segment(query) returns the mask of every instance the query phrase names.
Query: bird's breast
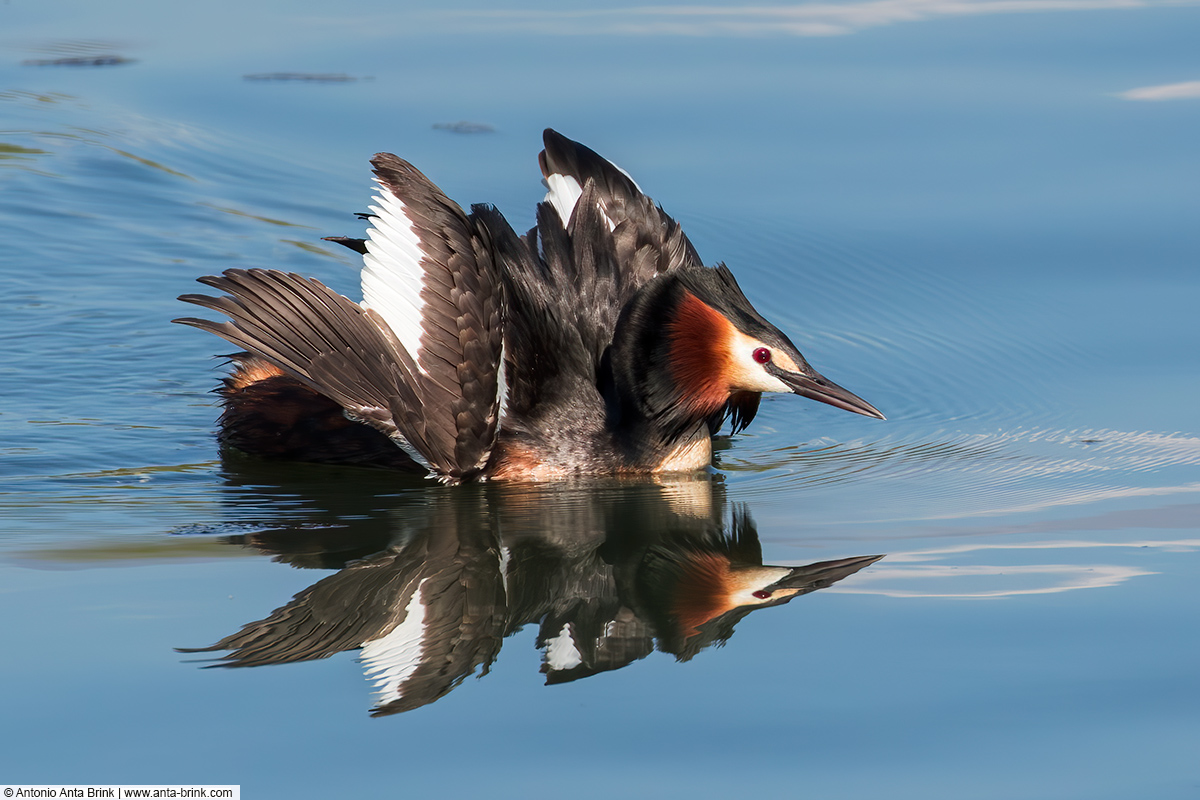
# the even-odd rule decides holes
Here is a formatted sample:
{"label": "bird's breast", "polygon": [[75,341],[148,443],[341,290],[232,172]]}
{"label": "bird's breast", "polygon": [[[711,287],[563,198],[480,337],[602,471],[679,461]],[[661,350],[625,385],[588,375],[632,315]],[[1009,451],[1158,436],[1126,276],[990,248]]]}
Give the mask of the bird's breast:
{"label": "bird's breast", "polygon": [[681,443],[668,452],[664,459],[652,470],[659,473],[682,472],[693,472],[705,469],[712,463],[712,444],[710,436],[705,435],[692,438]]}

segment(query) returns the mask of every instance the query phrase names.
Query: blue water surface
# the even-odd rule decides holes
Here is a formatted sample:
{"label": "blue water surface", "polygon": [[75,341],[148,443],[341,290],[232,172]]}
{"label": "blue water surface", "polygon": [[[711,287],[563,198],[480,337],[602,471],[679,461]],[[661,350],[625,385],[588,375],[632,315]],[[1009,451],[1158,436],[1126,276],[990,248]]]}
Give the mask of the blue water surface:
{"label": "blue water surface", "polygon": [[[246,797],[431,796],[709,797],[758,794],[869,798],[1191,798],[1200,794],[1200,646],[1196,638],[1200,577],[1200,270],[1200,69],[1195,56],[1200,4],[850,2],[739,7],[689,3],[593,8],[571,3],[325,3],[216,0],[202,4],[12,0],[0,6],[0,212],[0,609],[6,622],[0,783],[241,784]],[[541,129],[551,126],[613,158],[680,222],[707,262],[727,262],[758,309],[794,339],[816,367],[887,413],[883,423],[791,397],[768,397],[750,430],[721,441],[712,478],[659,485],[457,490],[372,472],[221,458],[212,435],[224,342],[168,321],[195,311],[174,299],[226,267],[270,267],[311,275],[356,298],[356,260],[321,236],[361,234],[374,152],[401,154],[461,203],[495,202],[519,231],[534,224]],[[466,549],[501,535],[508,577],[530,562],[622,569],[597,543],[646,535],[663,530],[752,529],[767,564],[795,566],[856,556],[886,555],[826,589],[744,617],[726,643],[682,656],[662,640],[621,667],[551,686],[559,611],[534,612],[496,638],[494,659],[433,702],[379,718],[369,659],[350,650],[297,664],[203,670],[215,654],[175,651],[215,644],[358,560],[455,535]],[[347,619],[362,615],[377,591],[347,602]],[[528,585],[499,587],[510,609]]]}

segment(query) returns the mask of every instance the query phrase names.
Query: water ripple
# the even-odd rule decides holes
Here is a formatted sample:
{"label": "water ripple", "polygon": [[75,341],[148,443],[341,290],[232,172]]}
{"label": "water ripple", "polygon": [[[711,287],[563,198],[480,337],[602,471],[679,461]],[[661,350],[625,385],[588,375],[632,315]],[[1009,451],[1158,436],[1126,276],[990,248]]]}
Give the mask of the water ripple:
{"label": "water ripple", "polygon": [[1108,497],[1165,495],[1200,491],[1200,437],[1179,433],[1127,432],[1104,429],[1055,430],[1031,428],[983,433],[943,431],[909,441],[890,437],[877,440],[825,441],[760,450],[750,441],[722,453],[721,465],[740,492],[753,497],[794,490],[799,507],[816,492],[853,484],[852,491],[860,495],[865,486],[872,495],[865,503],[860,500],[847,516],[858,518],[896,519],[906,514],[917,520],[1015,512],[1057,505],[1072,505]]}

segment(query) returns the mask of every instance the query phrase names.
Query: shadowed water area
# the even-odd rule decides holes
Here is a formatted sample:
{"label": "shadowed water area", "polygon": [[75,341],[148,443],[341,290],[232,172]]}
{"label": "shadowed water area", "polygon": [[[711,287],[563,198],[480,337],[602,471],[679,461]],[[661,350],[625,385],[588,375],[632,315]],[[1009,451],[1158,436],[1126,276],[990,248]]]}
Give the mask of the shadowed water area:
{"label": "shadowed water area", "polygon": [[[1200,791],[1200,646],[1196,641],[1200,547],[1200,271],[1200,100],[1196,3],[968,5],[843,3],[763,7],[359,6],[335,15],[322,3],[102,4],[13,0],[0,13],[0,600],[6,621],[2,783],[240,784],[250,797],[352,794],[639,797],[814,793],[832,797],[1190,798]],[[815,368],[884,411],[883,423],[791,396],[767,396],[748,431],[718,438],[711,474],[670,480],[450,487],[380,471],[263,462],[216,447],[214,395],[229,344],[168,321],[193,312],[174,298],[200,289],[194,279],[232,267],[292,270],[359,299],[357,257],[320,237],[362,234],[374,152],[397,152],[462,204],[494,202],[518,231],[534,224],[541,129],[550,125],[616,161],[681,224],[706,263],[727,262],[754,306],[796,343]],[[755,576],[766,568],[783,581],[769,598],[714,593],[714,576]]]}

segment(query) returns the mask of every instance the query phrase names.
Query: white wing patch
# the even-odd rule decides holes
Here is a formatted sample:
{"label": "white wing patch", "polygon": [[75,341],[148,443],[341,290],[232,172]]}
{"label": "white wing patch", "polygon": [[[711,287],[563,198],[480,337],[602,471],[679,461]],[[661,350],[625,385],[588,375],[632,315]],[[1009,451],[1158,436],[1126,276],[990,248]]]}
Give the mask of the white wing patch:
{"label": "white wing patch", "polygon": [[574,177],[557,173],[554,173],[544,178],[543,182],[549,190],[544,201],[550,203],[556,210],[565,228],[568,223],[575,206],[582,193],[582,188],[579,183]]}
{"label": "white wing patch", "polygon": [[[582,187],[579,182],[574,176],[557,173],[553,173],[543,179],[543,184],[549,189],[544,201],[550,203],[557,211],[564,228],[568,225],[572,213],[582,193]],[[641,193],[641,188],[628,172],[609,161],[609,165],[630,180],[636,190]],[[615,228],[615,224],[605,212],[605,218],[611,231]],[[601,211],[606,212],[602,202]]]}
{"label": "white wing patch", "polygon": [[382,638],[364,644],[361,649],[361,661],[365,664],[364,671],[367,678],[374,681],[381,705],[403,698],[404,685],[421,664],[422,644],[426,623],[426,607],[422,604],[421,590],[427,578],[421,580],[405,610],[405,616],[402,622]]}
{"label": "white wing patch", "polygon": [[497,425],[501,424],[507,415],[508,409],[509,392],[508,388],[506,363],[507,349],[506,345],[502,341],[497,379]]}
{"label": "white wing patch", "polygon": [[419,237],[403,202],[380,184],[380,193],[373,198],[377,204],[368,208],[374,216],[369,230],[361,278],[363,307],[372,309],[383,318],[420,369],[421,338],[424,331],[423,325],[424,303],[420,295],[424,284],[424,269],[421,264],[424,255]]}

